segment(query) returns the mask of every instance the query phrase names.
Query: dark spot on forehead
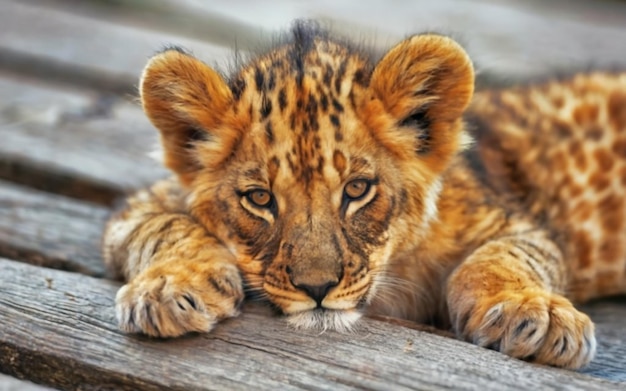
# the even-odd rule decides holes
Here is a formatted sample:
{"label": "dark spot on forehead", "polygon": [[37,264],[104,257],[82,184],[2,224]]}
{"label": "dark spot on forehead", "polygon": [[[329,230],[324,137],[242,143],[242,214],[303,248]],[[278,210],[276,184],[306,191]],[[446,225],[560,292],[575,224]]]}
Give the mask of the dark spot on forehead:
{"label": "dark spot on forehead", "polygon": [[318,174],[322,175],[323,171],[324,164],[325,160],[323,156],[319,155],[317,161],[317,167],[316,167]]}
{"label": "dark spot on forehead", "polygon": [[301,172],[301,176],[303,180],[306,184],[308,184],[312,181],[313,175],[313,168],[308,165],[304,166],[303,165]]}
{"label": "dark spot on forehead", "polygon": [[284,87],[280,89],[278,96],[278,100],[279,106],[281,113],[283,112],[287,104],[286,92],[285,91]]}
{"label": "dark spot on forehead", "polygon": [[344,107],[334,98],[332,100],[332,104],[335,110],[340,113],[344,111]]}
{"label": "dark spot on forehead", "polygon": [[335,89],[338,94],[341,92],[341,85],[343,81],[343,77],[344,78],[347,65],[346,61],[343,61],[341,64],[335,79]]}
{"label": "dark spot on forehead", "polygon": [[325,93],[321,92],[320,93],[320,102],[322,109],[323,112],[327,112],[329,104],[328,99],[328,98]]}
{"label": "dark spot on forehead", "polygon": [[347,161],[345,156],[341,151],[337,150],[335,150],[333,154],[333,164],[336,170],[340,175],[344,174],[347,167]]}
{"label": "dark spot on forehead", "polygon": [[238,76],[231,84],[231,90],[233,94],[235,101],[238,101],[245,90],[246,86],[246,82],[244,78],[240,76]]}
{"label": "dark spot on forehead", "polygon": [[255,84],[257,92],[262,92],[263,88],[264,80],[264,76],[262,70],[258,67],[257,66],[254,70],[254,76]]}
{"label": "dark spot on forehead", "polygon": [[270,99],[266,96],[264,94],[263,98],[260,112],[261,116],[261,119],[264,119],[268,117],[272,110],[272,103]]}

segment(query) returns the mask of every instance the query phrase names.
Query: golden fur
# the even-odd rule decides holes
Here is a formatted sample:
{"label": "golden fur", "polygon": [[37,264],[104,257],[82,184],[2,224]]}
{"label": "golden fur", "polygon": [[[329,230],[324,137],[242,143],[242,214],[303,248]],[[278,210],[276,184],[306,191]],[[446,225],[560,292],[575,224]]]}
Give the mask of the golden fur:
{"label": "golden fur", "polygon": [[[626,76],[599,73],[512,90],[479,92],[472,101],[474,78],[472,63],[462,48],[451,39],[435,35],[415,35],[398,44],[378,60],[300,22],[294,27],[292,39],[248,63],[227,79],[180,49],[168,49],[152,58],[143,72],[140,89],[144,111],[160,132],[167,166],[177,175],[129,198],[127,206],[109,221],[104,238],[105,261],[129,282],[117,294],[117,314],[122,330],[170,338],[192,331],[209,331],[219,320],[236,315],[244,294],[269,300],[296,327],[349,330],[362,313],[385,314],[452,328],[464,339],[525,360],[576,369],[590,362],[595,352],[594,326],[586,315],[576,310],[570,301],[626,292],[626,197]],[[466,129],[476,138],[476,145],[470,149]]]}

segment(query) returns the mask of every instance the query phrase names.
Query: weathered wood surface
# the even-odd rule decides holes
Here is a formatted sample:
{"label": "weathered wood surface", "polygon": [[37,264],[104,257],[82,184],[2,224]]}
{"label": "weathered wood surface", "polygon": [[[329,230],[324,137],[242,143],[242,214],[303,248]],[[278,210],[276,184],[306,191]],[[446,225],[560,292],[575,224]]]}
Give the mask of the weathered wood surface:
{"label": "weathered wood surface", "polygon": [[0,4],[0,66],[20,74],[28,74],[48,79],[91,87],[99,90],[120,93],[134,93],[138,72],[145,64],[147,58],[168,44],[175,43],[202,53],[201,57],[212,60],[227,60],[230,49],[204,42],[178,36],[172,43],[172,37],[165,33],[105,22],[94,18],[83,17],[62,12],[46,7],[38,7],[19,0],[3,0]]}
{"label": "weathered wood surface", "polygon": [[68,12],[89,17],[98,16],[98,20],[105,20],[112,21],[116,24],[128,25],[149,30],[157,30],[163,33],[169,33],[179,37],[186,37],[196,40],[210,42],[215,45],[230,48],[235,44],[240,47],[255,47],[263,38],[259,36],[258,20],[249,24],[241,22],[237,15],[226,16],[223,11],[223,7],[210,7],[206,8],[194,7],[194,2],[174,0],[126,0],[120,1],[98,0],[87,1],[79,0],[20,0],[37,6],[60,8]]}
{"label": "weathered wood surface", "polygon": [[0,168],[0,178],[13,180],[46,190],[109,204],[119,195],[168,175],[158,162],[148,156],[148,152],[157,148],[158,142],[157,134],[136,103],[126,101],[118,97],[86,91],[67,90],[35,85],[29,80],[12,80],[0,77]]}
{"label": "weathered wood surface", "polygon": [[0,256],[9,257],[37,265],[98,276],[105,275],[105,269],[101,258],[99,245],[104,224],[110,211],[104,207],[26,188],[0,181]]}
{"label": "weathered wood surface", "polygon": [[354,334],[303,332],[289,329],[281,319],[273,316],[264,308],[254,305],[246,307],[242,316],[223,323],[212,333],[165,341],[123,335],[115,328],[113,298],[118,284],[71,273],[40,268],[6,260],[0,261],[0,371],[64,389],[99,387],[106,389],[186,390],[219,389],[380,389],[452,389],[501,390],[506,388],[611,390],[623,389],[624,385],[573,372],[527,364],[466,343],[373,320],[365,320]]}
{"label": "weathered wood surface", "polygon": [[598,348],[596,357],[587,368],[583,369],[581,372],[610,379],[624,383],[624,389],[626,389],[626,297],[618,297],[611,299],[606,299],[585,305],[581,309],[591,317],[596,324],[596,333],[598,337]]}

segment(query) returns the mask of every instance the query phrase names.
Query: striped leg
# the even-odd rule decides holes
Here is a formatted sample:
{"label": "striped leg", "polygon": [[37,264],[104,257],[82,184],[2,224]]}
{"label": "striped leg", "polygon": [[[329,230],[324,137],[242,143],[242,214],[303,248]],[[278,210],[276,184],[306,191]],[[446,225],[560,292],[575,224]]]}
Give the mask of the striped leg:
{"label": "striped leg", "polygon": [[107,226],[103,240],[105,261],[129,282],[119,290],[116,299],[116,312],[121,330],[128,332],[141,332],[152,336],[171,337],[194,331],[207,332],[221,319],[237,315],[237,309],[243,297],[243,285],[233,255],[193,219],[177,208],[175,196],[179,190],[173,181],[158,182],[152,189],[140,191],[128,200],[128,207],[112,219]]}
{"label": "striped leg", "polygon": [[471,254],[455,271],[448,280],[447,301],[452,323],[458,336],[478,345],[496,350],[520,359],[567,368],[579,368],[587,364],[595,354],[594,326],[588,316],[580,312],[561,294],[567,277],[559,248],[539,230],[505,237],[488,242]]}

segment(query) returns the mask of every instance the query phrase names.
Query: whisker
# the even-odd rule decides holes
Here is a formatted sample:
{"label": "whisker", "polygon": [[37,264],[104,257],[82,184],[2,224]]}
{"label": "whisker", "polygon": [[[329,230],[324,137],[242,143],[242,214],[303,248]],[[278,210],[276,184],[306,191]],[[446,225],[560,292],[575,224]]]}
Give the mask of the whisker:
{"label": "whisker", "polygon": [[424,286],[412,281],[392,274],[389,268],[385,267],[371,270],[373,283],[377,287],[373,299],[383,311],[396,317],[408,318],[421,308],[427,312],[432,312],[437,302],[433,296],[433,291],[429,285]]}

